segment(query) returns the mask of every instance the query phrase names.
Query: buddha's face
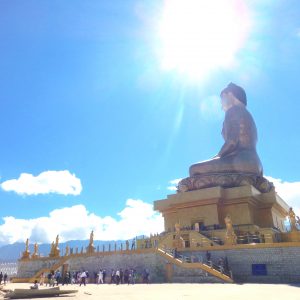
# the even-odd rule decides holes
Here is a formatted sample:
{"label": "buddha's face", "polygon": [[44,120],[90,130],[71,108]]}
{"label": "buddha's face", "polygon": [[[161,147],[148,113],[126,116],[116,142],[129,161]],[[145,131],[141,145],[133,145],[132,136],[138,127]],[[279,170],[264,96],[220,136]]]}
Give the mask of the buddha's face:
{"label": "buddha's face", "polygon": [[229,109],[234,105],[234,100],[232,94],[233,93],[223,93],[221,96],[221,103],[223,111],[225,111],[225,112]]}
{"label": "buddha's face", "polygon": [[221,96],[221,100],[222,108],[225,112],[231,108],[232,107],[236,105],[244,105],[230,92],[228,93],[223,93]]}

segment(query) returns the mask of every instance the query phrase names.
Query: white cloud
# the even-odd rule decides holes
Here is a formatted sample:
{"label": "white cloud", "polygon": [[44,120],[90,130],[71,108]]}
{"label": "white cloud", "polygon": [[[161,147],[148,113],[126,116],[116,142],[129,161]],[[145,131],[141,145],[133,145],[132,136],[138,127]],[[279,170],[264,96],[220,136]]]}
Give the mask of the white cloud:
{"label": "white cloud", "polygon": [[275,185],[275,189],[277,193],[289,206],[293,207],[294,210],[296,214],[300,216],[300,181],[289,182],[267,176],[265,177]]}
{"label": "white cloud", "polygon": [[47,171],[43,172],[36,176],[26,173],[22,173],[18,179],[13,179],[5,181],[1,184],[1,188],[5,191],[12,191],[18,194],[23,195],[33,195],[55,193],[65,195],[78,195],[81,193],[82,189],[81,181],[74,175],[76,174],[72,174],[67,170],[62,171]]}
{"label": "white cloud", "polygon": [[168,182],[171,184],[171,185],[167,187],[168,190],[173,191],[177,191],[177,187],[178,183],[183,179],[181,178],[177,179],[175,179]]}
{"label": "white cloud", "polygon": [[119,220],[109,216],[101,217],[89,212],[84,205],[77,205],[54,210],[49,213],[49,216],[32,219],[18,219],[11,216],[3,218],[4,224],[0,225],[0,243],[7,244],[25,240],[28,236],[33,244],[35,242],[41,243],[54,241],[56,234],[60,234],[60,241],[62,242],[74,239],[88,239],[91,230],[94,230],[96,240],[107,240],[128,239],[143,234],[147,235],[163,231],[163,219],[161,215],[153,211],[153,206],[140,200],[128,199],[125,208],[118,214],[120,218]]}

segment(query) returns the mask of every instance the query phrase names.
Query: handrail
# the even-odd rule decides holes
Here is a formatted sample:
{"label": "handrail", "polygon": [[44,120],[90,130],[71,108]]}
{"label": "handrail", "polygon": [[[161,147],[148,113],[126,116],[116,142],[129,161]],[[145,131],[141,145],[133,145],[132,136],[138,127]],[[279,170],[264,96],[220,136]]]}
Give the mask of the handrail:
{"label": "handrail", "polygon": [[[163,249],[159,249],[165,252],[164,253],[171,255],[175,259],[179,260],[179,261],[188,263],[192,263],[191,257],[182,255],[182,254],[175,253],[173,249],[167,248]],[[212,261],[208,261],[209,265],[209,267],[231,278],[232,278],[232,273],[229,271],[228,273],[224,268],[224,267],[213,263]],[[206,265],[205,263],[201,262],[201,264]]]}
{"label": "handrail", "polygon": [[175,258],[173,249],[165,248],[164,249],[158,248],[157,250],[161,255],[165,255],[166,258],[173,263],[181,267],[186,268],[190,268],[201,269],[207,273],[209,273],[213,276],[217,277],[225,281],[229,282],[233,282],[232,275],[232,274],[223,273],[214,265],[210,266],[206,264],[199,262],[191,262],[190,257],[182,255],[183,254],[177,253]]}

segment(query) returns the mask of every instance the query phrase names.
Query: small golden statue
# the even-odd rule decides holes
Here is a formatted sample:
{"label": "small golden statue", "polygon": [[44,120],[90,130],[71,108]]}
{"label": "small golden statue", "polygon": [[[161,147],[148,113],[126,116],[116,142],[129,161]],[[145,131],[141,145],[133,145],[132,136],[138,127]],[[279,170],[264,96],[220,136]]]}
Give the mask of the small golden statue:
{"label": "small golden statue", "polygon": [[293,210],[292,206],[289,210],[288,214],[289,222],[290,220],[291,231],[298,231],[297,224],[299,224],[299,217],[297,217]]}
{"label": "small golden statue", "polygon": [[49,257],[59,257],[60,255],[60,251],[58,246],[59,242],[59,235],[56,236],[55,244],[53,241],[52,243],[50,252]]}
{"label": "small golden statue", "polygon": [[21,260],[22,259],[28,259],[30,257],[29,244],[29,240],[28,237],[25,243],[25,250],[22,254]]}
{"label": "small golden statue", "polygon": [[49,252],[54,253],[55,249],[54,251],[55,247],[54,240],[51,245],[51,251]]}
{"label": "small golden statue", "polygon": [[90,238],[88,247],[86,248],[86,252],[89,254],[91,254],[95,252],[95,248],[93,242],[94,244],[94,231],[92,230],[90,234]]}
{"label": "small golden statue", "polygon": [[68,245],[66,245],[65,257],[66,255],[67,257],[70,253],[70,249]]}
{"label": "small golden statue", "polygon": [[57,249],[59,242],[59,235],[57,235],[56,238],[56,242],[55,245]]}
{"label": "small golden statue", "polygon": [[36,242],[34,245],[34,252],[31,257],[32,258],[37,258],[38,256],[38,245]]}
{"label": "small golden statue", "polygon": [[29,252],[29,240],[28,237],[25,243],[25,252]]}
{"label": "small golden statue", "polygon": [[229,214],[225,217],[226,232],[225,237],[225,244],[228,245],[233,245],[237,244],[237,237],[234,231],[232,222],[231,217]]}
{"label": "small golden statue", "polygon": [[93,245],[94,239],[94,234],[93,229],[90,235],[90,245]]}
{"label": "small golden statue", "polygon": [[175,224],[175,229],[176,233],[179,233],[180,231],[180,224],[178,223]]}
{"label": "small golden statue", "polygon": [[173,248],[178,249],[186,248],[185,247],[185,242],[183,238],[181,236],[180,230],[180,226],[179,222],[175,224],[175,237],[173,241]]}

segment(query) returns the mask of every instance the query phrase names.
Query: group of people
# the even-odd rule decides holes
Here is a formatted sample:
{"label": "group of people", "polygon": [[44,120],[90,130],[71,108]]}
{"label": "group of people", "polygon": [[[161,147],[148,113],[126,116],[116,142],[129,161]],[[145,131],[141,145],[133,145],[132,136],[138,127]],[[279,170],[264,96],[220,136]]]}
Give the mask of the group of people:
{"label": "group of people", "polygon": [[45,283],[46,274],[44,273],[41,274],[39,285],[46,285],[53,286],[57,285],[58,286],[59,284],[64,285],[73,284],[86,285],[89,275],[88,271],[76,272],[70,273],[72,272],[66,272],[62,275],[60,271],[58,269],[56,272],[52,271],[47,274],[47,282]]}
{"label": "group of people", "polygon": [[[227,257],[223,258],[224,257],[219,257],[217,262],[217,266],[220,272],[222,273],[226,273],[226,274],[230,273],[230,269]],[[206,257],[207,263],[212,264],[212,261],[211,254],[208,250],[206,253]]]}
{"label": "group of people", "polygon": [[3,274],[1,270],[0,275],[0,286],[2,284],[2,280],[4,284],[6,284],[8,280],[8,276],[7,273],[5,273]]}
{"label": "group of people", "polygon": [[59,284],[63,285],[74,284],[85,285],[89,282],[94,282],[98,284],[103,284],[107,283],[119,285],[120,284],[135,284],[141,275],[142,283],[150,283],[150,274],[149,270],[145,268],[141,274],[138,274],[136,270],[132,268],[123,270],[122,268],[118,269],[112,269],[108,276],[106,269],[100,269],[98,273],[96,271],[94,274],[94,278],[90,278],[89,271],[66,272],[62,275],[58,269],[56,272],[52,271],[47,274],[43,273],[41,274],[39,284],[40,286],[44,285],[52,287],[60,285]]}
{"label": "group of people", "polygon": [[[115,285],[124,284],[135,284],[137,279],[138,274],[137,273],[135,269],[127,269],[123,270],[122,268],[118,269],[113,269],[111,270],[110,279],[110,284],[117,284]],[[97,284],[103,284],[105,283],[106,275],[107,273],[105,269],[100,269],[98,273],[97,274]],[[148,269],[144,269],[142,275],[142,279],[143,283],[149,283],[150,275]]]}

